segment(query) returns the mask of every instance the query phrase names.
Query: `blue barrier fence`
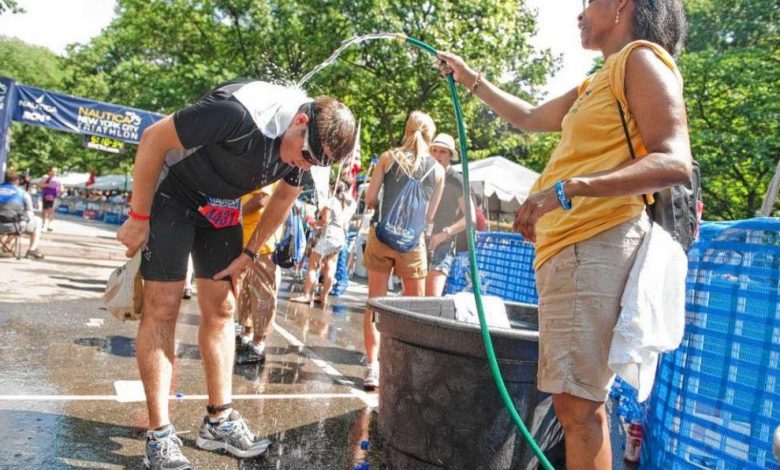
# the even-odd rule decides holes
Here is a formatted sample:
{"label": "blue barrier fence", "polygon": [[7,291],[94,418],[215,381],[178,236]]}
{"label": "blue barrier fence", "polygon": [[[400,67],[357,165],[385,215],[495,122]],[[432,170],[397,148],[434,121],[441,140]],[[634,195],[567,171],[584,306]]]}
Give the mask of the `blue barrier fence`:
{"label": "blue barrier fence", "polygon": [[[535,304],[538,303],[533,266],[535,254],[533,245],[525,241],[520,234],[504,232],[477,232],[475,242],[477,263],[480,273],[481,288],[483,294],[499,296],[505,300]],[[459,253],[456,258],[450,271],[444,293],[449,294],[471,289],[471,280],[467,253]]]}
{"label": "blue barrier fence", "polygon": [[641,469],[713,468],[718,469],[780,469],[771,452],[772,434],[780,422],[780,312],[778,305],[780,286],[780,219],[767,218],[704,225],[701,238],[689,254],[686,330],[681,346],[675,351],[664,355],[660,361],[654,390],[648,402]]}
{"label": "blue barrier fence", "polygon": [[97,201],[91,201],[79,198],[68,198],[59,200],[56,212],[64,214],[68,214],[92,220],[100,221],[111,224],[122,224],[128,217],[129,207],[127,203],[117,203]]}
{"label": "blue barrier fence", "polygon": [[[661,357],[653,393],[644,408],[631,402],[630,392],[616,390],[615,395],[638,417],[645,410],[645,439],[642,446],[641,469],[780,469],[771,452],[772,435],[776,426],[780,425],[780,273],[780,218],[761,218],[742,221],[703,223],[700,238],[689,254],[685,336],[679,349]],[[477,260],[484,292],[514,301],[537,303],[533,268],[533,248],[515,233],[477,233]],[[460,254],[449,276],[445,293],[455,293],[470,287],[466,254]]]}

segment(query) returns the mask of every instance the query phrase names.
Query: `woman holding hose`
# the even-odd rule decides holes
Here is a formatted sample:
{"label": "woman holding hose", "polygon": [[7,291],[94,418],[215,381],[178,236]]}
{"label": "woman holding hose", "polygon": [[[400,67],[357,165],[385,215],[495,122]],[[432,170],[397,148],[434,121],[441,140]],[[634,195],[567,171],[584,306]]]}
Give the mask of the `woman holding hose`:
{"label": "woman holding hose", "polygon": [[[680,51],[687,31],[682,0],[588,0],[577,19],[583,48],[602,51],[605,62],[602,69],[565,94],[536,107],[499,89],[455,54],[440,52],[440,71],[453,77],[510,124],[527,131],[561,132],[561,140],[524,204],[518,209],[513,227],[536,246],[535,266],[539,296],[539,348],[538,389],[552,394],[555,412],[565,431],[567,466],[572,469],[611,469],[611,450],[604,403],[614,377],[607,364],[613,329],[619,316],[621,296],[638,249],[650,226],[642,196],[688,180],[691,170],[691,157],[681,77],[673,58]],[[618,106],[624,111],[636,159],[631,158]]]}

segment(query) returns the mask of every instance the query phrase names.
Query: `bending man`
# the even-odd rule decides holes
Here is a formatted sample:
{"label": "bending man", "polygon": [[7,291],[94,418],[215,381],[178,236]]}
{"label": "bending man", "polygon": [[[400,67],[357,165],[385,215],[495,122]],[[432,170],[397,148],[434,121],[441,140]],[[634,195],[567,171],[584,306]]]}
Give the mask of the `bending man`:
{"label": "bending man", "polygon": [[[191,465],[177,447],[181,444],[169,419],[168,406],[174,351],[174,332],[187,270],[187,256],[193,255],[201,317],[199,340],[209,398],[207,412],[195,443],[206,450],[224,449],[237,457],[253,457],[266,451],[269,441],[256,439],[231,403],[232,373],[235,347],[230,292],[236,298],[241,272],[256,259],[259,248],[281,223],[299,192],[300,177],[313,165],[329,166],[352,153],[357,125],[348,108],[330,97],[311,99],[299,90],[256,81],[226,84],[213,90],[200,101],[158,121],[143,133],[134,167],[133,199],[130,216],[116,236],[127,248],[128,257],[143,247],[142,275],[145,281],[143,312],[137,337],[138,364],[145,391],[150,422],[145,453],[146,468],[185,469]],[[243,250],[239,197],[279,180],[260,223]],[[164,162],[169,171],[157,188]]]}

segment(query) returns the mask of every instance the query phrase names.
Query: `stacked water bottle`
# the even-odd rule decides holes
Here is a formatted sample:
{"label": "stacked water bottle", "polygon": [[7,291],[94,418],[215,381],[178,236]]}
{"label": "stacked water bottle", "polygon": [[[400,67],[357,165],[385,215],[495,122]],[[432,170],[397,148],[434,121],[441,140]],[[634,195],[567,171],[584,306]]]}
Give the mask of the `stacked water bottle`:
{"label": "stacked water bottle", "polygon": [[641,445],[644,437],[643,423],[645,407],[638,402],[637,394],[637,390],[617,376],[610,392],[610,397],[618,401],[617,414],[620,417],[626,432],[626,438],[624,458],[627,462],[638,463],[640,458]]}

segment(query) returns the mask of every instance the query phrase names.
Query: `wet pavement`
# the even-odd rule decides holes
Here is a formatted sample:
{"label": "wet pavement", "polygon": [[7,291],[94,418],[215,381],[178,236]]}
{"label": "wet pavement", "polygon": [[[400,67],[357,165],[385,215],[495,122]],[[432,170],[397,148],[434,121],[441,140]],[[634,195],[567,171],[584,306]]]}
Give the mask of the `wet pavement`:
{"label": "wet pavement", "polygon": [[[47,255],[43,261],[0,258],[0,468],[143,468],[143,435],[148,421],[142,395],[133,392],[140,382],[135,361],[136,322],[118,322],[102,308],[101,295],[110,271],[124,262],[124,251],[114,239],[116,227],[69,217],[59,217],[53,233],[45,233],[40,249]],[[272,448],[262,457],[244,460],[196,449],[194,441],[205,410],[206,392],[197,340],[199,317],[197,298],[183,301],[177,327],[176,356],[170,406],[172,420],[185,443],[184,452],[198,469],[352,469],[356,463],[367,459],[372,469],[385,468],[381,462],[382,444],[377,428],[377,394],[362,392],[363,365],[362,327],[366,285],[353,282],[345,295],[324,306],[288,303],[291,294],[301,289],[286,275],[280,289],[276,326],[268,342],[266,363],[235,366],[233,378],[234,404],[258,434],[272,438]],[[615,455],[622,455],[622,438],[615,435]],[[359,448],[362,439],[370,442],[367,452]],[[614,468],[623,468],[619,457]]]}

